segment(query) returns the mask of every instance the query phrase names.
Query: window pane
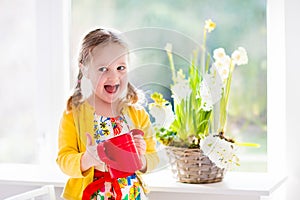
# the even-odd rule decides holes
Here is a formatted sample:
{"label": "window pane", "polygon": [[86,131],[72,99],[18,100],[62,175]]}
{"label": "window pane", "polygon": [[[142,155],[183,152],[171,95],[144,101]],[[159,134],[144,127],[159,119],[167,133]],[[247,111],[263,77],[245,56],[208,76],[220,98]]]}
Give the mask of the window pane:
{"label": "window pane", "polygon": [[19,0],[6,0],[0,2],[0,16],[1,34],[0,41],[1,69],[0,78],[1,82],[0,87],[1,100],[0,109],[0,162],[12,162],[33,163],[37,157],[36,133],[35,106],[36,93],[35,54],[35,9],[34,0],[23,1]]}
{"label": "window pane", "polygon": [[[266,46],[266,1],[257,0],[251,1],[229,0],[186,1],[180,0],[175,1],[171,0],[161,1],[157,0],[149,1],[142,1],[134,0],[130,1],[114,0],[104,2],[95,0],[86,1],[72,0],[71,25],[71,55],[73,63],[72,67],[74,78],[77,72],[77,67],[76,63],[78,47],[79,42],[84,34],[96,27],[109,27],[116,28],[124,32],[146,27],[160,27],[166,29],[177,31],[196,41],[201,42],[202,34],[202,27],[205,20],[210,18],[217,23],[217,28],[208,36],[207,43],[210,51],[216,48],[221,47],[225,48],[228,55],[240,46],[244,46],[248,53],[249,61],[248,65],[239,67],[234,71],[231,90],[227,135],[231,136],[242,142],[252,142],[261,144],[260,148],[241,147],[239,150],[239,156],[241,160],[241,167],[236,168],[236,170],[245,171],[266,171],[267,133],[267,68],[266,57],[267,53]],[[136,54],[141,62],[148,63],[157,63],[159,59],[166,62],[166,57],[161,57],[162,53],[155,50],[148,50],[148,52],[137,52]]]}

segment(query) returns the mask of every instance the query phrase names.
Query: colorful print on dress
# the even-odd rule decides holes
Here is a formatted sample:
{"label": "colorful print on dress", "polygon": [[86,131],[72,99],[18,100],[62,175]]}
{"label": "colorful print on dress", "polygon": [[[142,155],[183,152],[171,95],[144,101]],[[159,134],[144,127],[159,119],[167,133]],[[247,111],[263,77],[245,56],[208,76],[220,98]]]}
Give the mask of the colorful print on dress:
{"label": "colorful print on dress", "polygon": [[103,136],[108,136],[110,135],[110,131],[107,123],[110,122],[109,119],[102,116],[98,117],[95,113],[94,115],[94,137],[96,141],[96,143],[98,143],[104,140],[104,138],[102,139]]}
{"label": "colorful print on dress", "polygon": [[115,136],[120,134],[123,127],[121,124],[123,121],[124,120],[120,117],[118,118],[111,118],[110,120],[112,125],[113,131]]}
{"label": "colorful print on dress", "polygon": [[126,187],[127,185],[128,187],[128,182],[127,178],[119,178],[118,181],[119,185],[121,189]]}
{"label": "colorful print on dress", "polygon": [[141,193],[143,192],[142,189],[141,185],[138,180],[136,174],[134,174],[125,178],[119,178],[118,181],[120,187],[123,195],[122,196],[122,200],[141,200]]}
{"label": "colorful print on dress", "polygon": [[115,199],[112,191],[111,183],[109,182],[105,182],[103,187],[102,187],[96,191],[93,195],[91,195],[90,199],[93,200],[113,200]]}
{"label": "colorful print on dress", "polygon": [[97,144],[104,141],[105,140],[115,136],[118,135],[129,132],[129,127],[125,119],[125,117],[119,116],[114,118],[99,116],[95,113],[94,114],[94,138]]}
{"label": "colorful print on dress", "polygon": [[141,190],[140,185],[140,183],[138,182],[134,182],[133,186],[130,188],[130,200],[139,200],[141,199],[140,194],[140,188]]}

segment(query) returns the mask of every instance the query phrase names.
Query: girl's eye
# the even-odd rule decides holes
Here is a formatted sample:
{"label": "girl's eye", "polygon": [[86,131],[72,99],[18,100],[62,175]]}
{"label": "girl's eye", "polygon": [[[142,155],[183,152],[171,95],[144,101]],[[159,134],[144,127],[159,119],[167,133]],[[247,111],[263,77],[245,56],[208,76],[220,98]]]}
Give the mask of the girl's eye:
{"label": "girl's eye", "polygon": [[121,71],[126,69],[126,67],[124,66],[119,66],[118,65],[117,70],[121,70]]}
{"label": "girl's eye", "polygon": [[105,72],[109,69],[106,67],[101,67],[97,70],[101,72]]}

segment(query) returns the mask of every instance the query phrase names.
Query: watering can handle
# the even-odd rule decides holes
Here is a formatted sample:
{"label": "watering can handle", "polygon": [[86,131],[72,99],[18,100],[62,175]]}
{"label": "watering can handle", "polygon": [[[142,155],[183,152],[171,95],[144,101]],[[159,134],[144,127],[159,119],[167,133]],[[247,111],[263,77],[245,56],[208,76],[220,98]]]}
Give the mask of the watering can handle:
{"label": "watering can handle", "polygon": [[133,129],[130,131],[133,136],[135,135],[139,135],[144,136],[144,132],[142,130],[138,129]]}

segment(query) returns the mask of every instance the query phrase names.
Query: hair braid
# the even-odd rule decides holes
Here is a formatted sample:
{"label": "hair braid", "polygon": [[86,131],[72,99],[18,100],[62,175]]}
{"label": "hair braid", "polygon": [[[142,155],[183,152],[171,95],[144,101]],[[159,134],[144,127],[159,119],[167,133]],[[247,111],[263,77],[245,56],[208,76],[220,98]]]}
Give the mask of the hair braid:
{"label": "hair braid", "polygon": [[139,99],[138,98],[138,93],[135,87],[130,83],[129,82],[127,88],[128,86],[128,88],[126,97],[131,104],[133,104],[137,103]]}
{"label": "hair braid", "polygon": [[81,82],[83,75],[80,69],[79,68],[79,72],[77,76],[77,82],[73,95],[68,99],[67,104],[67,109],[69,112],[72,108],[72,105],[78,106],[81,102],[83,95],[82,96],[81,86]]}

